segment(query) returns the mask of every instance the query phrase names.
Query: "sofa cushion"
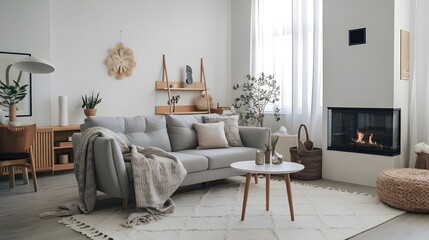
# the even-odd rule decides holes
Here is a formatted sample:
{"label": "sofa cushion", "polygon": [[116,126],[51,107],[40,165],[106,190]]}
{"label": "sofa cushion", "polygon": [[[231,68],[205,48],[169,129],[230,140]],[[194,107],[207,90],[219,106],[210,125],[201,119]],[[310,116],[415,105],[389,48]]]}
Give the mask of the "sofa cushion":
{"label": "sofa cushion", "polygon": [[209,165],[207,157],[199,155],[191,154],[176,152],[170,152],[170,154],[171,154],[181,161],[183,165],[187,171],[189,173],[207,170]]}
{"label": "sofa cushion", "polygon": [[203,123],[203,118],[202,120],[203,115],[167,115],[166,119],[168,134],[170,140],[172,151],[178,151],[186,149],[195,149],[198,145],[197,134],[192,125],[195,123]]}
{"label": "sofa cushion", "polygon": [[[168,152],[171,154],[176,157],[179,161],[181,161],[186,170],[188,174],[196,172],[205,171],[208,169],[208,161],[207,157],[200,155],[183,153],[175,152]],[[133,177],[132,170],[131,162],[127,161],[125,163],[128,175],[129,181],[133,181]]]}
{"label": "sofa cushion", "polygon": [[158,147],[166,151],[171,151],[171,148],[166,126],[166,121],[164,116],[153,115],[153,116],[117,117],[111,117],[101,116],[89,117],[84,120],[84,125],[82,129],[83,130],[91,127],[98,126],[104,127],[116,133],[123,138],[128,145],[135,145],[144,147],[149,146],[153,146]]}
{"label": "sofa cushion", "polygon": [[225,125],[224,130],[226,138],[228,142],[229,146],[235,147],[239,147],[243,146],[240,136],[239,132],[238,123],[239,115],[227,116],[212,115],[208,115],[203,117],[205,123],[214,123],[222,121],[226,124]]}
{"label": "sofa cushion", "polygon": [[209,123],[205,124],[201,123],[196,123],[192,125],[197,132],[198,145],[197,149],[221,148],[229,147],[228,142],[225,135],[224,128],[224,122],[219,122],[215,123]]}
{"label": "sofa cushion", "polygon": [[207,169],[215,169],[229,167],[231,163],[239,161],[253,160],[255,159],[257,148],[239,147],[232,147],[234,148],[210,149],[203,149],[199,150],[193,149],[189,149],[180,151],[180,153],[194,154],[204,156],[208,158],[209,168]]}

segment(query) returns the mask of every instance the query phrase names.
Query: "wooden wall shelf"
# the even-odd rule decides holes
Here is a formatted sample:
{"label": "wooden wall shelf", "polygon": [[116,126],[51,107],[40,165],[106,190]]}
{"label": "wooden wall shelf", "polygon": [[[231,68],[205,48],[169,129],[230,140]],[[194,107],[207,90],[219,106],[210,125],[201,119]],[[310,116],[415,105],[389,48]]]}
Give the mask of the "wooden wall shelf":
{"label": "wooden wall shelf", "polygon": [[[156,81],[155,86],[155,90],[162,90],[168,92],[168,100],[172,99],[172,91],[198,91],[202,94],[205,92],[206,95],[208,93],[205,78],[204,68],[203,64],[203,60],[201,57],[200,68],[200,82],[194,82],[188,86],[185,82],[169,81],[166,66],[165,55],[163,55],[163,62],[162,81]],[[155,115],[170,114],[199,114],[210,113],[210,107],[209,98],[205,98],[207,99],[207,111],[198,111],[195,105],[176,105],[174,108],[172,105],[168,106],[155,106]]]}
{"label": "wooden wall shelf", "polygon": [[155,114],[158,115],[163,115],[174,114],[178,115],[189,114],[205,114],[210,112],[208,111],[201,111],[197,110],[195,105],[179,105],[175,107],[177,108],[176,109],[172,114],[170,111],[170,106],[156,106],[155,109]]}
{"label": "wooden wall shelf", "polygon": [[198,82],[188,85],[184,82],[175,82],[169,81],[170,88],[169,86],[169,89],[167,83],[168,82],[160,80],[162,81],[156,81],[156,90],[166,90],[171,89],[169,90],[184,91],[205,91],[204,83]]}

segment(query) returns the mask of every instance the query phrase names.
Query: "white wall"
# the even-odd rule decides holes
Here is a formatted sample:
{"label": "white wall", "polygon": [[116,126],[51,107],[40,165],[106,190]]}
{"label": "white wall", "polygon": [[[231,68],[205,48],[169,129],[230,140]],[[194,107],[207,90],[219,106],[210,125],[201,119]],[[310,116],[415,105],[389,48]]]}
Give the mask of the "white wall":
{"label": "white wall", "polygon": [[[52,0],[37,1],[23,0],[16,1],[0,0],[0,29],[3,34],[0,40],[1,51],[26,52],[49,59],[56,67],[56,71],[49,75],[33,75],[33,117],[24,120],[41,125],[58,124],[58,96],[64,95],[68,96],[69,123],[81,123],[84,117],[79,96],[96,91],[102,95],[103,101],[98,107],[98,115],[132,116],[142,114],[146,115],[153,114],[155,105],[166,105],[167,93],[154,91],[155,81],[161,79],[162,61],[162,54],[166,54],[168,75],[170,81],[185,81],[184,67],[189,64],[193,69],[194,80],[199,82],[200,66],[200,58],[204,58],[205,73],[208,87],[215,103],[219,102],[221,106],[227,106],[231,104],[230,97],[230,3],[226,0],[150,0],[138,1],[132,0],[120,1],[108,0],[80,1]],[[119,81],[108,75],[105,63],[109,49],[115,47],[121,40],[134,51],[137,65],[132,76]],[[180,92],[182,98],[179,104],[191,104],[198,93]]]}
{"label": "white wall", "polygon": [[[1,34],[0,41],[0,51],[13,52],[20,52],[29,53],[33,56],[38,56],[46,59],[50,59],[50,34],[49,30],[50,20],[50,5],[49,0],[42,0],[38,1],[26,0],[13,1],[7,0],[0,0],[0,30]],[[32,74],[32,91],[33,109],[32,107],[33,116],[20,118],[21,121],[30,122],[35,122],[40,125],[49,125],[50,105],[50,95],[51,91],[50,86],[51,75]],[[4,76],[0,76],[0,80],[4,80]],[[16,79],[16,76],[11,76],[12,79]]]}
{"label": "white wall", "polygon": [[[51,1],[52,12],[51,29],[52,41],[51,48],[52,60],[57,66],[57,70],[52,76],[52,123],[57,123],[57,96],[66,95],[69,99],[69,123],[81,123],[84,117],[81,107],[80,95],[99,91],[104,100],[98,107],[98,115],[129,116],[154,114],[154,105],[166,105],[167,97],[165,92],[154,91],[156,80],[161,80],[162,54],[166,54],[168,76],[170,81],[181,81],[185,80],[184,69],[187,64],[193,68],[194,81],[199,81],[200,57],[204,58],[207,84],[214,101],[224,105],[230,105],[229,97],[230,85],[228,43],[228,0],[184,0],[180,1],[170,0],[122,1],[65,1]],[[108,75],[105,63],[109,48],[114,48],[121,39],[121,29],[123,42],[134,51],[137,65],[132,76],[119,81]],[[181,96],[180,104],[190,104],[195,94],[180,92]]]}
{"label": "white wall", "polygon": [[[247,0],[232,0],[231,3],[231,78],[232,84],[243,83],[245,79],[245,75],[250,74],[250,32],[251,28],[250,24],[251,20],[251,1]],[[238,95],[236,92],[232,92],[234,97]]]}
{"label": "white wall", "polygon": [[[324,106],[337,107],[393,107],[393,58],[393,33],[394,5],[392,0],[325,0],[324,5],[324,101]],[[366,44],[348,46],[348,30],[366,27]]]}
{"label": "white wall", "polygon": [[400,80],[400,29],[405,30],[410,32],[411,28],[410,24],[411,12],[411,4],[409,0],[395,0],[395,7],[394,38],[394,108],[401,108],[401,155],[399,158],[399,162],[396,166],[403,167],[408,167],[408,163],[410,154],[409,143],[409,90],[410,80]]}
{"label": "white wall", "polygon": [[[408,83],[399,80],[399,60],[397,51],[399,47],[397,40],[397,28],[396,19],[398,18],[401,26],[409,16],[409,8],[400,8],[407,5],[406,1],[396,2],[389,0],[380,0],[376,1],[368,0],[324,0],[324,88],[323,92],[324,98],[324,121],[323,126],[327,126],[327,107],[360,107],[389,108],[398,107],[402,108],[401,145],[401,155],[391,157],[333,151],[327,151],[327,132],[325,127],[323,137],[323,178],[366,185],[375,186],[376,177],[384,169],[403,166],[408,136],[407,124],[408,110]],[[348,30],[366,27],[366,44],[352,46],[348,46]]]}

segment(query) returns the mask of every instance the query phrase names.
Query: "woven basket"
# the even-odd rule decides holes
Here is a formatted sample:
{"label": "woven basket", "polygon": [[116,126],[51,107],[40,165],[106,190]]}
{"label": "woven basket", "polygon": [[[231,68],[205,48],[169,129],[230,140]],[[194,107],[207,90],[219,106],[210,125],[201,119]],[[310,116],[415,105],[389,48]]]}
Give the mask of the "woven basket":
{"label": "woven basket", "polygon": [[429,154],[423,153],[417,153],[416,163],[415,164],[415,168],[422,169],[429,169]]}
{"label": "woven basket", "polygon": [[[291,161],[294,162],[299,163],[304,165],[304,170],[291,174],[291,177],[296,179],[303,180],[316,180],[321,178],[322,172],[322,149],[318,148],[311,148],[311,150],[307,150],[307,147],[305,143],[312,142],[309,140],[307,128],[302,123],[298,130],[298,137],[297,135],[298,141],[298,147],[290,147]],[[306,140],[303,144],[299,144],[303,142],[300,140],[301,128],[303,127],[306,134]]]}
{"label": "woven basket", "polygon": [[400,209],[412,212],[422,212],[429,213],[429,170],[425,170],[409,168],[401,168],[397,169],[389,169],[380,173],[377,179],[377,193],[380,200],[390,206]]}

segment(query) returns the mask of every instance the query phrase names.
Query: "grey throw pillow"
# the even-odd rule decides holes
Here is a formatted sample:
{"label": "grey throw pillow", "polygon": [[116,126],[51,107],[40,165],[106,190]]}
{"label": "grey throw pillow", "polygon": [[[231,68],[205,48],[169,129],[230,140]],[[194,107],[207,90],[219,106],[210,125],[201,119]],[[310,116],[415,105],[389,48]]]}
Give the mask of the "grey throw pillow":
{"label": "grey throw pillow", "polygon": [[238,115],[228,116],[218,116],[214,115],[212,116],[204,116],[203,118],[205,123],[214,123],[224,121],[225,125],[224,129],[226,138],[230,147],[239,147],[243,146],[240,136],[239,132],[238,123],[239,116]]}

